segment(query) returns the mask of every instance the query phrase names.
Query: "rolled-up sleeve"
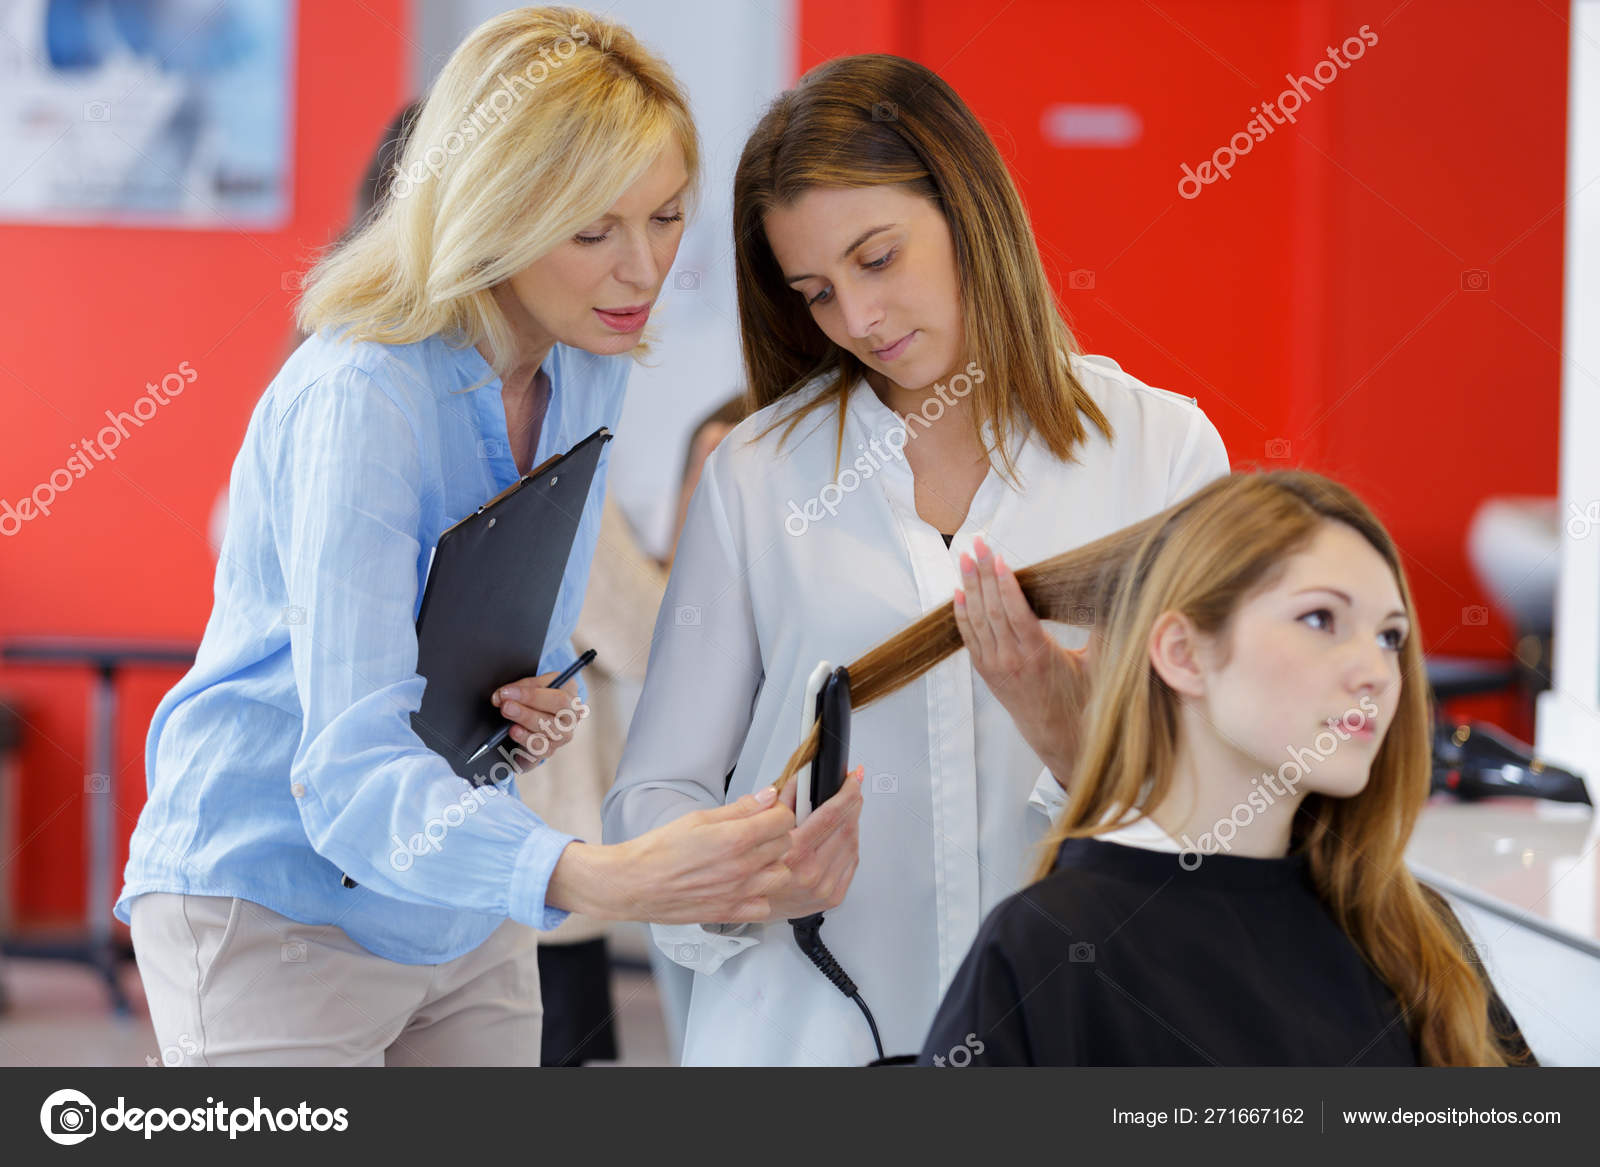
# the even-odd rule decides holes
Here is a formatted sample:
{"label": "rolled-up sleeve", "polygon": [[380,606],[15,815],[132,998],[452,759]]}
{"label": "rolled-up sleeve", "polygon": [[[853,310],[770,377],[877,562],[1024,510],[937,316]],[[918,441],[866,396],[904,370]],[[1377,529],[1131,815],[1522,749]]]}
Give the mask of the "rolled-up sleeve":
{"label": "rolled-up sleeve", "polygon": [[310,846],[367,889],[404,901],[508,916],[536,928],[551,929],[568,914],[543,902],[551,873],[571,836],[548,827],[509,790],[494,786],[472,788],[414,734],[409,719],[421,702],[425,681],[418,675],[415,627],[419,566],[422,468],[415,421],[375,378],[345,366],[331,371],[296,395],[279,417],[274,450],[273,532],[290,607],[283,613],[304,725],[288,778]]}

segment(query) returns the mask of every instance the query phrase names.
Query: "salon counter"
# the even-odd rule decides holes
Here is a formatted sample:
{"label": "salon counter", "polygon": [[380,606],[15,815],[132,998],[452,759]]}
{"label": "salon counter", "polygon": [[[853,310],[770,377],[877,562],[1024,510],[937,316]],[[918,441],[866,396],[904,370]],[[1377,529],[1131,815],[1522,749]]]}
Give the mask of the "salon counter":
{"label": "salon counter", "polygon": [[1600,822],[1592,808],[1508,798],[1463,804],[1448,796],[1435,796],[1421,814],[1406,858],[1416,875],[1447,896],[1474,938],[1496,986],[1519,1021],[1534,1052],[1546,1065],[1600,1065]]}

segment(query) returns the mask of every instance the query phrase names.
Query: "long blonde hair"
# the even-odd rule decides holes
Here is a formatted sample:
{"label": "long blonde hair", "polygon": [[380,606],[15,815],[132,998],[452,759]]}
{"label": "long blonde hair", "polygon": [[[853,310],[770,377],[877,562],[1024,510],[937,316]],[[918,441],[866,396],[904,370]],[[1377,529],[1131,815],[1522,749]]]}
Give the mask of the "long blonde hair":
{"label": "long blonde hair", "polygon": [[785,397],[819,376],[832,378],[831,388],[780,417],[767,431],[786,421],[785,438],[806,415],[833,402],[838,406],[838,446],[842,455],[846,397],[867,366],[824,336],[798,294],[787,285],[765,235],[764,215],[813,188],[897,185],[933,201],[948,222],[953,241],[967,354],[984,376],[972,376],[973,426],[981,442],[985,422],[991,422],[1004,473],[1014,477],[1010,436],[1027,421],[1056,458],[1071,462],[1092,425],[1111,441],[1113,428],[1066,361],[1079,347],[1056,305],[1025,208],[998,150],[970,109],[936,73],[915,62],[896,56],[875,54],[837,58],[815,68],[773,102],[748,138],[735,174],[734,213],[737,301],[751,412]]}
{"label": "long blonde hair", "polygon": [[[1311,793],[1300,803],[1290,847],[1306,854],[1317,894],[1399,1002],[1421,1060],[1426,1065],[1504,1065],[1510,1036],[1490,1032],[1487,987],[1456,919],[1409,872],[1402,857],[1431,782],[1430,701],[1413,603],[1396,545],[1373,513],[1348,489],[1315,473],[1283,471],[1224,476],[1168,510],[1093,543],[1016,572],[1023,593],[1040,618],[1093,627],[1098,638],[1091,695],[1081,718],[1084,731],[1065,807],[1041,848],[1033,877],[1047,875],[1062,839],[1099,834],[1161,802],[1170,789],[1179,740],[1179,699],[1151,666],[1146,646],[1157,618],[1166,611],[1181,612],[1205,634],[1223,636],[1240,601],[1262,586],[1329,521],[1355,529],[1382,557],[1392,572],[1412,629],[1400,651],[1401,690],[1397,710],[1360,794],[1342,799]],[[908,684],[962,646],[951,605],[929,614],[850,664],[852,707],[859,708]],[[786,767],[781,782],[815,755],[815,731]]]}
{"label": "long blonde hair", "polygon": [[296,319],[306,333],[329,328],[345,339],[405,345],[440,333],[459,346],[487,342],[496,374],[507,375],[517,353],[514,335],[491,290],[606,211],[673,141],[681,148],[693,195],[699,169],[698,139],[686,98],[668,67],[621,25],[574,7],[528,7],[509,11],[481,24],[456,49],[433,85],[411,132],[383,207],[359,232],[324,256],[308,275]]}

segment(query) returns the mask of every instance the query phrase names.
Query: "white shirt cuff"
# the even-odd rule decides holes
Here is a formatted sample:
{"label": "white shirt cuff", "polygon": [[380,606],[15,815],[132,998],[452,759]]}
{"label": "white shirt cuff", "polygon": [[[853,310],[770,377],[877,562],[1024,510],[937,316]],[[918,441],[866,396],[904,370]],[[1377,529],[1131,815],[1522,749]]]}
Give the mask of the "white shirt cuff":
{"label": "white shirt cuff", "polygon": [[1059,817],[1066,804],[1066,793],[1047,767],[1036,782],[1028,800],[1028,805],[1037,810],[1047,818],[1053,826]]}
{"label": "white shirt cuff", "polygon": [[655,945],[670,959],[697,972],[707,974],[714,973],[729,959],[745,949],[759,943],[760,939],[748,925],[715,926],[730,929],[724,933],[698,924],[668,925],[652,924],[650,928]]}

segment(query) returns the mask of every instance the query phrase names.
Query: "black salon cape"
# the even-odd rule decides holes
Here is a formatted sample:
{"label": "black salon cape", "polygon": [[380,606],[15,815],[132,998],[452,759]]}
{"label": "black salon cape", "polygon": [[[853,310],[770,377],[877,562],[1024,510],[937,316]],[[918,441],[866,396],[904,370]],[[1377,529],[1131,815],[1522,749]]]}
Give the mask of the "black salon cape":
{"label": "black salon cape", "polygon": [[[1414,1066],[1418,1057],[1394,996],[1372,970],[1314,893],[1305,856],[1271,859],[1162,852],[1092,839],[1066,839],[1050,876],[1004,901],[989,915],[939,1009],[919,1062],[924,1065],[1237,1066]],[[1510,1048],[1525,1050],[1513,1021],[1496,997],[1490,1007]]]}

